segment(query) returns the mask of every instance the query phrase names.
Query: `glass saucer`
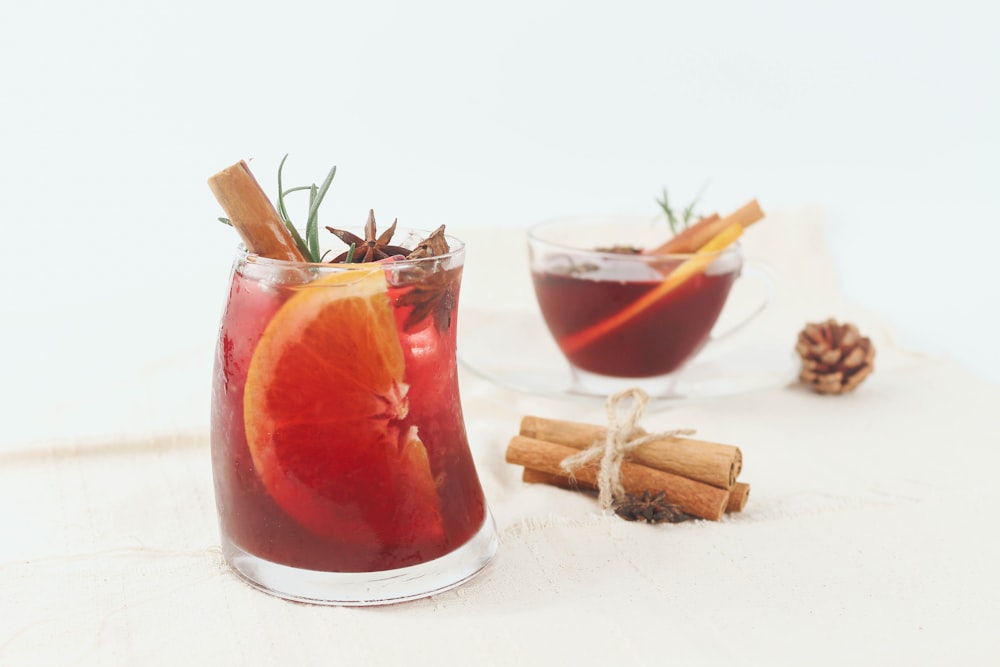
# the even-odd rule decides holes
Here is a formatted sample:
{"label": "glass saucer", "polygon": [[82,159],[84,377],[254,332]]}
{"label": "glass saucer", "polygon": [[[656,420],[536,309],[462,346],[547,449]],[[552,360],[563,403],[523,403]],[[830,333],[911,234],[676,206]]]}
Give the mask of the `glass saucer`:
{"label": "glass saucer", "polygon": [[[518,311],[493,312],[471,310],[462,312],[458,338],[458,357],[461,364],[476,374],[501,387],[524,393],[554,397],[605,400],[610,391],[603,392],[577,383],[571,368],[552,339],[539,313]],[[671,375],[658,391],[650,392],[650,399],[667,404],[679,404],[732,396],[784,386],[795,380],[798,373],[798,361],[791,343],[748,331],[731,339],[709,345],[684,367]],[[627,380],[615,380],[617,384],[629,384]]]}

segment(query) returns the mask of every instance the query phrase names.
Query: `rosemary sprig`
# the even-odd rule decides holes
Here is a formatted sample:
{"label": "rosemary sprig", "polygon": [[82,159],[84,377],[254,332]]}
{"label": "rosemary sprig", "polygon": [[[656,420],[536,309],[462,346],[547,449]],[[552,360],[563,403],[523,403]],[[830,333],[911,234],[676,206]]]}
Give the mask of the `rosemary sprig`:
{"label": "rosemary sprig", "polygon": [[[278,172],[278,199],[276,208],[282,220],[285,224],[303,255],[309,262],[320,262],[325,254],[321,252],[318,233],[318,210],[331,184],[336,173],[336,165],[332,168],[320,186],[314,184],[307,186],[300,186],[284,189],[282,175],[285,162],[288,157],[286,153],[279,165]],[[309,191],[309,206],[305,232],[305,238],[298,232],[288,213],[285,201],[286,195],[300,191]]]}
{"label": "rosemary sprig", "polygon": [[678,233],[680,222],[669,203],[668,194],[666,187],[662,188],[662,199],[656,199],[657,203],[661,208],[667,217],[672,233]]}
{"label": "rosemary sprig", "polygon": [[707,186],[706,184],[699,192],[693,201],[681,212],[680,216],[674,211],[669,202],[667,190],[664,186],[662,190],[662,199],[656,199],[657,203],[661,208],[665,214],[673,234],[677,234],[682,229],[687,228],[696,215],[695,211],[695,207],[701,198]]}

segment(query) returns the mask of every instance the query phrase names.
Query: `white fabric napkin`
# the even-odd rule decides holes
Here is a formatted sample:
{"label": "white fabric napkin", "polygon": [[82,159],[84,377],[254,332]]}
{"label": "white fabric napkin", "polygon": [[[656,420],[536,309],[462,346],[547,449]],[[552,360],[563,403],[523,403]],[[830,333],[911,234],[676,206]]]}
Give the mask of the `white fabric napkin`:
{"label": "white fabric napkin", "polygon": [[[328,608],[285,602],[252,589],[227,570],[219,552],[206,427],[211,354],[218,311],[175,312],[158,322],[174,338],[171,346],[144,355],[130,348],[106,357],[103,377],[89,365],[66,373],[80,384],[57,390],[58,402],[23,409],[0,445],[0,650],[0,664],[366,664],[697,664],[701,665],[990,664],[1000,655],[994,624],[1000,591],[1000,544],[990,524],[991,509],[1000,499],[992,474],[1000,462],[1000,436],[995,424],[1000,388],[981,382],[948,360],[898,348],[878,316],[844,302],[825,247],[820,210],[799,210],[771,216],[746,233],[746,252],[771,264],[781,279],[777,300],[756,327],[791,348],[803,323],[832,316],[856,322],[877,346],[876,372],[852,395],[825,398],[793,385],[692,404],[651,406],[642,422],[648,430],[695,427],[699,438],[741,446],[751,496],[745,511],[717,521],[655,526],[629,523],[600,512],[591,496],[521,482],[519,469],[504,462],[503,451],[524,413],[601,423],[602,401],[523,394],[489,383],[468,367],[461,368],[462,400],[473,454],[502,537],[497,559],[472,582],[431,598],[386,608]],[[459,328],[499,313],[534,313],[521,230],[471,230]],[[169,287],[183,295],[205,289],[195,274]],[[107,327],[127,326],[121,309],[107,308]],[[221,307],[221,285],[212,298]],[[165,294],[164,303],[184,303]]]}

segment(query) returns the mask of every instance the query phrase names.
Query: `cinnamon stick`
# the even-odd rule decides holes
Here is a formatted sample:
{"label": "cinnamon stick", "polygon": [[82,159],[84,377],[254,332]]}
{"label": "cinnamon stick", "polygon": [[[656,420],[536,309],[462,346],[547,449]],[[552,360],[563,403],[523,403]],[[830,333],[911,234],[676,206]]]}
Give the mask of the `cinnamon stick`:
{"label": "cinnamon stick", "polygon": [[[577,478],[572,478],[566,474],[554,474],[528,468],[524,468],[522,474],[522,481],[526,483],[538,483],[573,491],[596,491],[596,485],[586,483]],[[725,513],[741,512],[745,507],[749,498],[750,485],[742,482],[737,482],[730,490],[727,503],[725,509]]]}
{"label": "cinnamon stick", "polygon": [[736,211],[724,217],[714,215],[703,218],[660,246],[644,254],[690,254],[698,252],[713,238],[733,223],[738,223],[744,229],[765,216],[755,198]]}
{"label": "cinnamon stick", "polygon": [[578,491],[597,491],[596,485],[581,482],[578,478],[564,475],[549,473],[525,467],[522,473],[522,481],[526,483],[541,483],[567,490]]}
{"label": "cinnamon stick", "polygon": [[[678,437],[664,437],[627,451],[626,460],[725,489],[730,489],[734,484],[742,468],[742,453],[738,447],[718,443]],[[586,449],[596,441],[603,441],[607,433],[606,427],[562,420],[550,419],[530,415],[522,418],[519,434],[523,436],[571,447],[578,450]],[[639,429],[640,434],[645,434],[645,430]]]}
{"label": "cinnamon stick", "polygon": [[[728,502],[729,492],[714,486],[627,461],[621,464],[621,481],[627,493],[638,495],[647,490],[657,492],[664,491],[667,502],[681,506],[684,512],[704,519],[717,520],[721,517]],[[566,474],[559,465],[563,460],[578,452],[574,448],[518,435],[511,439],[506,452],[506,462],[553,474]],[[592,461],[576,469],[572,475],[585,484],[596,485],[599,463]]]}
{"label": "cinnamon stick", "polygon": [[241,161],[208,178],[208,185],[249,251],[262,257],[300,262],[306,261],[288,230],[245,162]]}
{"label": "cinnamon stick", "polygon": [[727,512],[741,512],[745,507],[749,498],[750,488],[749,484],[742,482],[737,482],[730,490],[729,497],[725,511]]}

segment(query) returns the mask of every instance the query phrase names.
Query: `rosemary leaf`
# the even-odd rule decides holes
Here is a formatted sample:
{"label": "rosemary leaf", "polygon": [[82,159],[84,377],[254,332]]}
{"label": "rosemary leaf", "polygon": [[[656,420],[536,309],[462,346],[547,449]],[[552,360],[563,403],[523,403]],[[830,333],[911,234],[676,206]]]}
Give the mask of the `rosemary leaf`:
{"label": "rosemary leaf", "polygon": [[285,192],[283,185],[283,181],[282,177],[284,164],[288,157],[286,153],[279,164],[277,177],[278,183],[277,211],[281,219],[290,233],[299,250],[303,255],[307,261],[316,261],[305,241],[296,229],[287,212],[284,198],[286,194],[302,188],[294,188]]}
{"label": "rosemary leaf", "polygon": [[290,221],[286,221],[286,227],[289,231],[294,241],[306,260],[310,262],[314,262],[316,261],[310,252],[305,241]]}
{"label": "rosemary leaf", "polygon": [[318,210],[331,185],[336,173],[336,166],[333,166],[324,180],[318,188],[314,184],[310,189],[310,204],[307,225],[307,234],[310,242],[314,249],[314,255],[319,255],[318,224]]}
{"label": "rosemary leaf", "polygon": [[318,211],[315,205],[318,194],[318,188],[314,183],[309,189],[310,194],[309,199],[310,204],[309,213],[306,226],[306,242],[312,257],[317,258],[320,252],[319,248],[318,229]]}
{"label": "rosemary leaf", "polygon": [[224,217],[220,217],[219,216],[218,221],[230,226],[232,226],[232,223],[230,219]]}
{"label": "rosemary leaf", "polygon": [[[310,190],[310,186],[298,186],[283,191],[279,190],[278,203],[279,214],[282,217],[286,227],[288,229],[300,250],[306,259],[311,262],[317,261],[315,254],[312,251],[307,242],[298,231],[291,220],[284,205],[284,198],[287,194],[299,191]],[[281,210],[286,212],[282,215]]]}
{"label": "rosemary leaf", "polygon": [[318,213],[318,209],[323,200],[335,176],[337,167],[334,165],[321,185],[319,186],[315,200],[311,202],[309,213],[310,217],[314,217]]}
{"label": "rosemary leaf", "polygon": [[700,200],[707,188],[708,184],[706,183],[697,194],[695,198],[683,211],[683,221],[686,228],[689,225],[695,214],[694,208]]}
{"label": "rosemary leaf", "polygon": [[284,164],[288,157],[286,153],[279,164],[277,175],[278,187],[277,210],[280,217],[287,226],[292,224],[286,208],[284,198],[285,192],[283,186],[283,182],[282,177]]}
{"label": "rosemary leaf", "polygon": [[657,199],[657,202],[665,213],[672,232],[674,234],[678,234],[680,223],[669,203],[667,189],[664,187],[662,191],[662,200]]}

